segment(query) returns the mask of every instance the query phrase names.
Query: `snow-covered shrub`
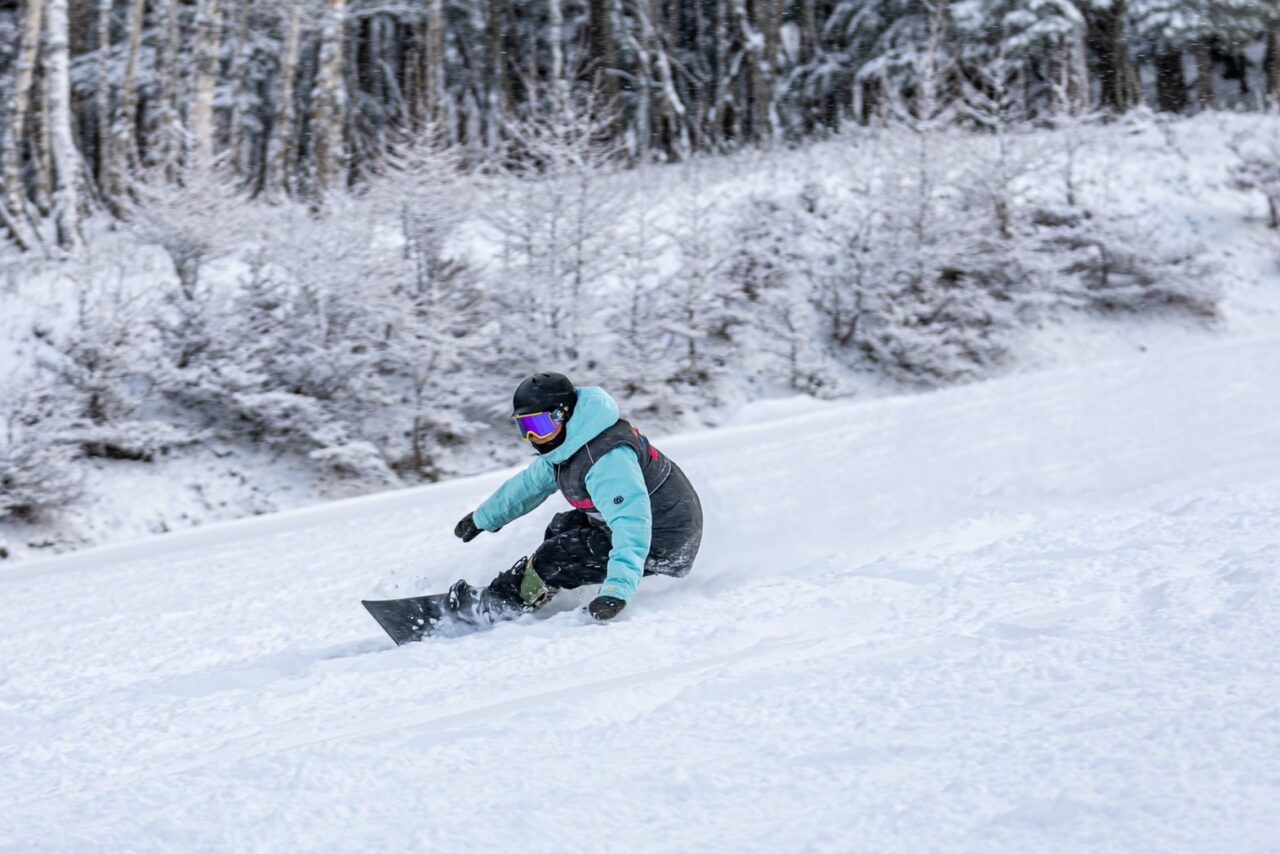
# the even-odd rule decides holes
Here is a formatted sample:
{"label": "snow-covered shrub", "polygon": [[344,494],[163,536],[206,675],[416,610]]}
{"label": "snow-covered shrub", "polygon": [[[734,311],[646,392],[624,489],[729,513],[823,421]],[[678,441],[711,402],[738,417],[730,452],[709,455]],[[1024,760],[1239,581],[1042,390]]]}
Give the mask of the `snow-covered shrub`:
{"label": "snow-covered shrub", "polygon": [[820,318],[815,308],[813,266],[806,254],[807,198],[755,198],[742,205],[730,228],[730,245],[735,246],[725,265],[724,276],[731,287],[724,289],[723,313],[727,331],[734,340],[744,362],[752,365],[755,377],[774,378],[782,388],[812,395],[831,385],[820,345]]}
{"label": "snow-covered shrub", "polygon": [[[187,311],[182,323],[168,325],[155,378],[157,391],[199,419],[216,434],[281,448],[303,456],[364,439],[358,423],[365,413],[378,409],[385,394],[378,367],[385,347],[384,321],[377,313],[375,293],[386,284],[382,259],[395,257],[395,251],[378,243],[372,220],[364,210],[344,209],[316,217],[299,206],[267,211],[259,248],[241,282],[210,292],[198,290],[182,305]],[[381,461],[363,474],[383,480],[387,463]]]}
{"label": "snow-covered shrub", "polygon": [[964,170],[949,171],[947,164],[962,163],[969,139],[959,132],[905,128],[887,130],[881,144],[905,156],[883,158],[873,190],[874,230],[866,239],[874,272],[860,300],[863,318],[851,340],[865,359],[896,381],[932,385],[982,377],[1006,363],[1010,353],[1009,338],[1026,292],[1034,288],[1019,260],[1011,209],[1005,209],[1011,236],[1005,239],[999,232],[1000,223],[971,210],[970,196],[964,192]]}
{"label": "snow-covered shrub", "polygon": [[1280,228],[1280,118],[1269,117],[1252,133],[1237,137],[1230,146],[1238,159],[1231,172],[1233,185],[1243,190],[1260,192],[1267,200],[1269,212],[1269,227]]}
{"label": "snow-covered shrub", "polygon": [[625,186],[626,200],[617,247],[617,272],[619,291],[603,323],[609,337],[611,358],[605,359],[598,381],[625,397],[632,415],[651,418],[675,415],[667,382],[674,371],[671,332],[664,328],[663,309],[671,297],[665,289],[659,261],[670,246],[670,237],[663,232],[656,217],[657,208],[650,183],[652,170],[642,167],[629,176]]}
{"label": "snow-covered shrub", "polygon": [[489,365],[485,297],[468,265],[455,258],[449,243],[462,220],[458,199],[467,197],[464,186],[427,151],[416,151],[394,173],[374,181],[363,197],[335,196],[320,213],[298,205],[246,206],[241,215],[257,236],[238,281],[223,278],[171,293],[156,311],[159,356],[151,373],[155,392],[217,437],[275,448],[315,463],[326,473],[370,483],[393,483],[397,474],[434,479],[444,473],[443,454],[475,431],[465,414],[467,375]]}
{"label": "snow-covered shrub", "polygon": [[1069,299],[1085,309],[1102,313],[1149,314],[1155,312],[1179,312],[1210,321],[1217,319],[1222,290],[1216,275],[1217,269],[1206,260],[1202,248],[1184,240],[1175,240],[1153,228],[1144,229],[1125,220],[1084,220],[1049,237],[1044,246],[1059,259],[1061,271],[1075,280],[1066,290]]}
{"label": "snow-covered shrub", "polygon": [[203,266],[209,261],[239,248],[246,235],[243,223],[245,200],[237,190],[237,180],[217,165],[199,167],[193,166],[171,174],[162,169],[152,170],[131,186],[133,199],[124,214],[131,229],[144,243],[161,247],[172,261],[182,293],[193,300]]}
{"label": "snow-covered shrub", "polygon": [[41,332],[46,347],[39,361],[44,375],[38,387],[38,396],[56,410],[65,440],[78,446],[84,456],[139,460],[181,442],[180,431],[153,433],[140,427],[140,399],[150,381],[150,322],[155,303],[145,294],[131,293],[118,283],[84,268],[77,273],[75,311],[72,323],[65,328]]}
{"label": "snow-covered shrub", "polygon": [[58,435],[61,441],[77,448],[81,456],[92,458],[150,462],[177,449],[198,444],[203,437],[182,427],[155,420],[130,419],[103,424],[76,422],[70,424]]}
{"label": "snow-covered shrub", "polygon": [[75,449],[59,440],[58,431],[62,421],[48,394],[35,390],[16,400],[10,400],[8,410],[0,421],[0,521],[6,517],[29,521],[73,504],[82,494],[82,480],[74,466]]}
{"label": "snow-covered shrub", "polygon": [[[824,265],[830,271],[848,270],[856,284],[843,301],[826,296],[826,305],[857,306],[852,317],[841,320],[842,338],[871,366],[898,382],[931,386],[981,377],[1007,363],[1011,352],[1010,338],[1027,292],[1035,289],[1018,254],[1017,182],[1032,168],[1016,136],[1010,132],[1009,81],[1003,71],[967,87],[968,101],[957,101],[954,83],[957,70],[945,51],[940,18],[932,16],[927,39],[909,59],[916,85],[910,96],[895,94],[885,104],[885,127],[863,143],[869,154],[864,168],[873,178],[861,191],[863,210],[843,229],[837,225],[823,229],[829,251],[844,246],[864,255],[856,261]],[[979,129],[967,134],[957,128],[962,118]]]}
{"label": "snow-covered shrub", "polygon": [[622,200],[614,190],[620,148],[607,140],[608,116],[593,112],[586,106],[567,101],[541,118],[510,126],[517,152],[489,187],[495,203],[484,213],[500,247],[501,298],[505,303],[504,316],[520,320],[512,329],[514,346],[523,340],[537,342],[519,355],[553,359],[567,370],[593,372],[599,365],[601,288],[618,263],[614,252]]}
{"label": "snow-covered shrub", "polygon": [[460,152],[444,145],[438,132],[428,129],[392,153],[387,171],[371,179],[364,195],[370,201],[373,211],[389,225],[393,223],[398,226],[405,258],[413,262],[414,285],[421,290],[429,289],[434,283],[452,280],[466,266],[451,243],[459,229],[473,212],[468,208],[478,189],[476,176],[469,172]]}
{"label": "snow-covered shrub", "polygon": [[29,521],[73,504],[82,495],[82,483],[73,466],[74,452],[64,446],[39,446],[32,442],[14,445],[0,446],[0,520],[8,517]]}
{"label": "snow-covered shrub", "polygon": [[383,454],[372,443],[365,441],[356,441],[345,444],[328,443],[323,447],[309,453],[309,458],[342,476],[353,477],[379,484],[392,484],[398,480],[387,464]]}
{"label": "snow-covered shrub", "polygon": [[670,395],[719,406],[734,380],[737,351],[731,333],[733,318],[727,306],[732,283],[724,273],[732,249],[731,237],[723,233],[723,212],[729,204],[707,183],[705,164],[696,160],[682,166],[674,208],[674,222],[665,232],[673,247],[674,260],[671,272],[660,279],[659,298],[650,307],[652,332],[662,344],[662,361],[654,368],[678,394]]}
{"label": "snow-covered shrub", "polygon": [[476,178],[465,170],[459,156],[426,136],[400,153],[392,172],[372,183],[368,196],[377,212],[398,224],[403,250],[378,307],[387,322],[385,361],[380,369],[393,372],[388,382],[399,402],[395,416],[386,418],[387,429],[371,433],[397,473],[433,479],[444,473],[443,457],[476,432],[475,422],[464,414],[475,404],[467,390],[476,387],[465,379],[487,370],[496,356],[486,344],[498,335],[490,315],[494,302],[484,292],[477,277],[453,243],[471,212],[467,206],[478,191]]}

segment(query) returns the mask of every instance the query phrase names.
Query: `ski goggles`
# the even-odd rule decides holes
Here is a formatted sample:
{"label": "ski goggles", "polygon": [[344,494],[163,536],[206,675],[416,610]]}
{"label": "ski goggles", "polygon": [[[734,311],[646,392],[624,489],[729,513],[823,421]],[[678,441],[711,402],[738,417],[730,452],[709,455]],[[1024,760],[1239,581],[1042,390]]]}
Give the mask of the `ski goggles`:
{"label": "ski goggles", "polygon": [[550,411],[512,416],[516,422],[521,438],[527,441],[544,441],[554,437],[563,425],[563,420]]}

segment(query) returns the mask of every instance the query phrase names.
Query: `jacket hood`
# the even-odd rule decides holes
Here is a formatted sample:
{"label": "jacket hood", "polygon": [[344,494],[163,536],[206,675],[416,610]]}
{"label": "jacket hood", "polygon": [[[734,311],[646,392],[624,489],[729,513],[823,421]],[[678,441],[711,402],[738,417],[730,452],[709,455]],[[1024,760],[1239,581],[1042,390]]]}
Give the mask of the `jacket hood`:
{"label": "jacket hood", "polygon": [[566,425],[566,438],[562,445],[542,456],[549,462],[556,465],[566,461],[590,441],[619,420],[619,407],[615,400],[600,387],[577,387],[577,404],[572,415]]}

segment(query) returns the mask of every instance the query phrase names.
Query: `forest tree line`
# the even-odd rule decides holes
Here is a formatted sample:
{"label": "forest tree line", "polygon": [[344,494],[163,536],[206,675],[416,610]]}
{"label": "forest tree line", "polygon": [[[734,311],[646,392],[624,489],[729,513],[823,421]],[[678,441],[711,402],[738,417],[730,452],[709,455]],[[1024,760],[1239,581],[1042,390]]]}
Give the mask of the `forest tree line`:
{"label": "forest tree line", "polygon": [[1065,110],[1123,112],[1140,105],[1175,113],[1219,107],[1261,109],[1280,101],[1280,3],[1269,0],[611,0],[0,0],[0,235],[22,250],[75,246],[83,217],[95,209],[126,217],[140,181],[177,181],[192,169],[216,168],[252,196],[284,195],[320,202],[332,191],[358,186],[407,142],[427,134],[476,161],[520,156],[520,126],[569,108],[590,111],[617,157],[677,160],[694,153],[798,139],[875,121],[887,104],[915,90],[922,51],[942,51],[949,85],[979,85],[993,62],[1014,76],[1005,82],[1028,119]]}

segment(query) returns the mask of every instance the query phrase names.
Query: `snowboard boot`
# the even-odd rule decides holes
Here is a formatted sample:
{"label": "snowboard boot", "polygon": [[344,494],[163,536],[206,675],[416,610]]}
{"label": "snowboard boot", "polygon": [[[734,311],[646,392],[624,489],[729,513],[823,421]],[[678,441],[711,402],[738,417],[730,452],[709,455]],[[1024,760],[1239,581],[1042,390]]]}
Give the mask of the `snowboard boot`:
{"label": "snowboard boot", "polygon": [[455,582],[448,592],[446,607],[458,621],[472,625],[502,621],[535,611],[547,604],[558,590],[546,585],[533,569],[531,558],[523,557],[508,570],[500,574],[485,588],[477,588],[462,580]]}
{"label": "snowboard boot", "polygon": [[522,557],[509,569],[500,574],[485,589],[495,603],[522,613],[533,612],[545,606],[558,591],[545,583],[535,570],[531,557]]}

